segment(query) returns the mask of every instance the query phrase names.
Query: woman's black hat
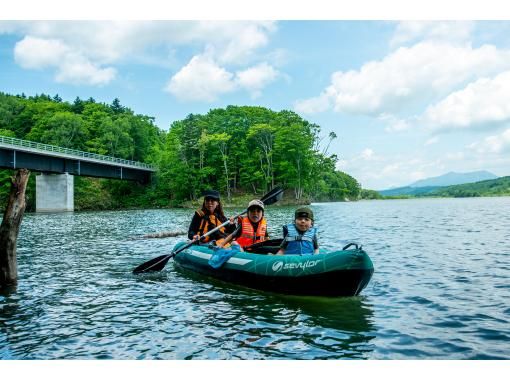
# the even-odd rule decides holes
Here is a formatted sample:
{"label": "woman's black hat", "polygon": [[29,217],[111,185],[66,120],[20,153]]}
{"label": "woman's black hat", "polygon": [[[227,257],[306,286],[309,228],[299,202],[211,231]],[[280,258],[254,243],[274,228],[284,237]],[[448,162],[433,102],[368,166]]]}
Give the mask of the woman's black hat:
{"label": "woman's black hat", "polygon": [[203,193],[204,198],[212,198],[218,200],[220,200],[220,195],[218,191],[214,190],[205,190]]}

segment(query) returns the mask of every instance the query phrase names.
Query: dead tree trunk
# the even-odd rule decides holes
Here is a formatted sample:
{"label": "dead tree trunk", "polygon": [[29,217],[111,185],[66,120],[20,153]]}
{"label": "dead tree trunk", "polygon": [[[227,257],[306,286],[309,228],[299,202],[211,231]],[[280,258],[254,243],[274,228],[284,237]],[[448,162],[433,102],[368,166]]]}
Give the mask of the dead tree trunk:
{"label": "dead tree trunk", "polygon": [[15,285],[17,282],[17,270],[16,247],[16,243],[21,223],[26,205],[25,198],[25,193],[26,187],[30,173],[27,169],[18,169],[12,180],[11,189],[0,230],[0,287],[4,286]]}

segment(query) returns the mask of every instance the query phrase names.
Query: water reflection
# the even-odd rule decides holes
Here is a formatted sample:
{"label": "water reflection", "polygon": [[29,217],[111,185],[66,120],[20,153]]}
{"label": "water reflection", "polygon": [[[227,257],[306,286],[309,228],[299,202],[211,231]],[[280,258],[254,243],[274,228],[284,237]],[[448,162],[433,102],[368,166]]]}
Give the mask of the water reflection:
{"label": "water reflection", "polygon": [[11,351],[10,347],[16,343],[10,337],[10,332],[15,326],[14,318],[19,313],[19,304],[16,295],[16,286],[5,287],[0,288],[0,359],[14,359],[15,357]]}
{"label": "water reflection", "polygon": [[362,296],[337,298],[313,297],[281,296],[275,296],[275,299],[279,299],[284,303],[290,307],[298,308],[312,317],[317,325],[323,327],[332,328],[345,331],[361,333],[373,331],[375,328],[372,321],[373,315],[372,306]]}
{"label": "water reflection", "polygon": [[8,297],[16,293],[17,289],[17,284],[15,285],[8,285],[0,286],[0,299]]}
{"label": "water reflection", "polygon": [[[175,275],[182,280],[194,281],[198,291],[188,301],[203,310],[203,320],[198,323],[237,332],[229,338],[236,342],[236,351],[232,354],[232,358],[252,358],[257,357],[314,359],[319,358],[367,358],[373,348],[370,342],[375,336],[372,306],[362,297],[329,298],[319,297],[288,296],[255,290],[209,278],[186,270],[178,269]],[[201,355],[191,355],[190,358],[207,358],[202,351]],[[216,336],[221,341],[225,337]]]}

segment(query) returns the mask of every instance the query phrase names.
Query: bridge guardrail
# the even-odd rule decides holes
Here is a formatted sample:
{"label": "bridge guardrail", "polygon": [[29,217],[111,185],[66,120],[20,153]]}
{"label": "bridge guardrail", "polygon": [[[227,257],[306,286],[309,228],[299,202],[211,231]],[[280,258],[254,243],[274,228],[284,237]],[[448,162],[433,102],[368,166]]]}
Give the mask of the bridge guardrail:
{"label": "bridge guardrail", "polygon": [[153,165],[140,162],[123,159],[87,152],[51,145],[4,136],[0,136],[0,143],[16,146],[18,146],[52,152],[66,154],[79,157],[96,159],[101,161],[105,161],[127,165],[142,168],[155,170]]}

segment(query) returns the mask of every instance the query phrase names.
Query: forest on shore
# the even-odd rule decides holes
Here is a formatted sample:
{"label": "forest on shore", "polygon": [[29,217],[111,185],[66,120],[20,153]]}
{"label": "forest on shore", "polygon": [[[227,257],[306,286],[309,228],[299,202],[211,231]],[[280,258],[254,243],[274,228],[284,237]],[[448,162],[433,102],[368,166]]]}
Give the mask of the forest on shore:
{"label": "forest on shore", "polygon": [[[156,169],[151,184],[146,186],[128,181],[75,177],[75,210],[179,207],[196,203],[204,190],[212,188],[220,191],[226,204],[236,205],[252,197],[260,196],[274,186],[282,186],[286,191],[286,202],[293,204],[307,203],[313,201],[339,201],[356,200],[366,193],[354,177],[336,169],[338,156],[328,153],[329,146],[336,137],[334,133],[322,137],[320,126],[306,121],[294,112],[285,110],[277,112],[263,107],[247,106],[228,106],[223,109],[211,109],[206,115],[190,114],[184,119],[173,122],[167,132],[158,128],[153,117],[138,114],[115,99],[110,104],[100,103],[91,98],[84,100],[77,97],[73,103],[64,101],[57,95],[52,97],[44,94],[33,96],[11,95],[0,92],[0,135],[152,164]],[[9,178],[14,171],[0,168],[0,200],[4,205],[10,187]],[[35,173],[32,173],[27,190],[27,210],[35,210]]]}

